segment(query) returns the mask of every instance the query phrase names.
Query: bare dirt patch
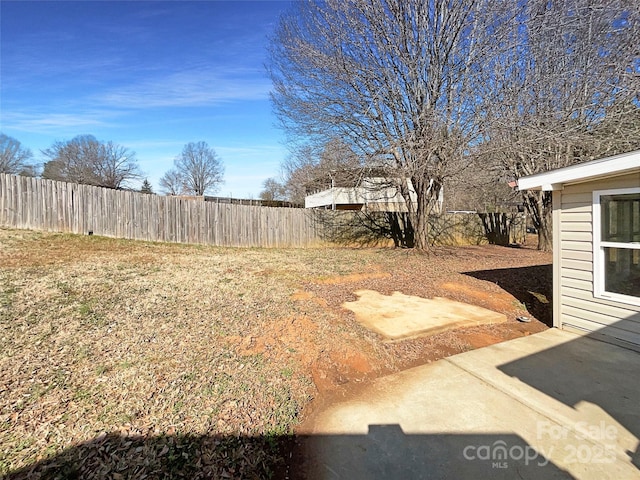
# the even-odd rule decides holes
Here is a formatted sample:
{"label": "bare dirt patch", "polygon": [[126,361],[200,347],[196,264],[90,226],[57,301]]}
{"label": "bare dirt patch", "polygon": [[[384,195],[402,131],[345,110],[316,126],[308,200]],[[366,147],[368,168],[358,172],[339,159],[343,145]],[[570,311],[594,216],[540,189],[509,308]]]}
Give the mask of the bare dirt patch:
{"label": "bare dirt patch", "polygon": [[514,303],[519,301],[512,295],[499,288],[491,288],[485,285],[481,287],[468,285],[458,282],[448,282],[440,285],[442,291],[442,295],[447,296],[452,295],[458,297],[463,296],[464,298],[473,299],[473,304],[498,312],[509,311],[514,308]]}
{"label": "bare dirt patch", "polygon": [[[305,427],[299,423],[313,408],[348,394],[373,377],[547,328],[539,320],[550,307],[550,271],[551,255],[530,250],[495,247],[439,248],[427,256],[394,249],[322,249],[288,250],[231,249],[125,241],[96,237],[50,234],[0,229],[0,474],[13,478],[46,478],[54,473],[83,478],[130,478],[180,475],[190,478],[264,477],[284,472],[283,438]],[[362,327],[341,304],[356,300],[355,290],[370,289],[389,295],[395,291],[426,298],[441,296],[491,309],[508,316],[504,324],[474,327],[388,344],[378,335]],[[514,319],[523,313],[535,320],[522,324]]]}

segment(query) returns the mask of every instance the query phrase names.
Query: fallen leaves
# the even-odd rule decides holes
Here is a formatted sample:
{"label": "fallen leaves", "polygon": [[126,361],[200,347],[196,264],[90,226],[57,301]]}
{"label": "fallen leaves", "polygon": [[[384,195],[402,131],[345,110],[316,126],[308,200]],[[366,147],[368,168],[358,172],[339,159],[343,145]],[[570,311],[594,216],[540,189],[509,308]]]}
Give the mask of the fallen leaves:
{"label": "fallen leaves", "polygon": [[[300,414],[320,388],[323,392],[388,371],[534,330],[539,324],[519,324],[446,337],[388,345],[359,325],[340,307],[357,289],[370,288],[387,294],[398,290],[408,295],[433,296],[442,282],[481,289],[484,282],[461,274],[467,270],[543,263],[548,258],[531,251],[478,247],[440,250],[431,256],[418,256],[395,250],[351,249],[259,250],[160,244],[0,229],[0,474],[13,478],[265,478],[283,467],[282,444],[300,421]],[[464,289],[451,289],[450,295],[464,295]],[[490,294],[498,289],[491,283]]]}

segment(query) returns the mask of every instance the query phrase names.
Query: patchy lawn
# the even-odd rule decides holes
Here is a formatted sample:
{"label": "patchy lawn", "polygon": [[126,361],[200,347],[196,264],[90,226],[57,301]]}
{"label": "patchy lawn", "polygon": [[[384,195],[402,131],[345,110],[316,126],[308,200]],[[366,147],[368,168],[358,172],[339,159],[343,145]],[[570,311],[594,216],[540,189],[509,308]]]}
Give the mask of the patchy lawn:
{"label": "patchy lawn", "polygon": [[[13,478],[180,478],[261,478],[281,475],[286,469],[286,440],[295,430],[311,405],[323,404],[372,377],[543,329],[550,318],[551,255],[532,250],[494,247],[437,248],[430,256],[392,249],[234,249],[125,241],[92,236],[79,236],[0,229],[0,474]],[[342,302],[355,300],[354,290],[371,289],[389,295],[394,291],[426,297],[443,296],[505,313],[509,319],[505,324],[471,328],[403,342],[385,342],[356,323],[352,313],[341,308]],[[516,317],[527,315],[533,322],[520,324]]]}

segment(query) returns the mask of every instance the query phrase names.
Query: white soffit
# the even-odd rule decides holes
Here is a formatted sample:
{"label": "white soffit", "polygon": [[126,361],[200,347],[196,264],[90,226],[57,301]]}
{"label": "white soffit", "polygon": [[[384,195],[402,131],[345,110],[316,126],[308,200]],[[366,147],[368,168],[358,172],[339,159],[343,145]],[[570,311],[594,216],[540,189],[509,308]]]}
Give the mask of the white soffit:
{"label": "white soffit", "polygon": [[600,177],[616,175],[637,170],[639,176],[638,180],[640,186],[640,150],[615,156],[588,162],[543,173],[524,177],[518,179],[518,190],[542,190],[546,191],[561,190],[564,184],[588,180]]}

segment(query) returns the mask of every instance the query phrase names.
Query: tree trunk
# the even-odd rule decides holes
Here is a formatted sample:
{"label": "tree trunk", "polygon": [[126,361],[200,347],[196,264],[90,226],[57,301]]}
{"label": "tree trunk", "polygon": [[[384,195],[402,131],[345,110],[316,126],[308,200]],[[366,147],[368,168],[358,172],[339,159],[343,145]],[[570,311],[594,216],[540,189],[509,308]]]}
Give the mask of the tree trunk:
{"label": "tree trunk", "polygon": [[415,245],[414,229],[410,221],[407,213],[399,212],[387,212],[386,216],[389,226],[389,233],[396,247],[409,248],[413,248]]}
{"label": "tree trunk", "polygon": [[429,227],[426,215],[416,215],[415,239],[414,248],[418,250],[428,251],[430,247],[429,240]]}
{"label": "tree trunk", "polygon": [[551,222],[544,222],[543,226],[538,231],[538,244],[537,249],[544,251],[552,251],[552,241]]}
{"label": "tree trunk", "polygon": [[510,228],[511,224],[508,220],[506,213],[479,213],[487,239],[490,244],[505,246],[508,246],[510,242]]}
{"label": "tree trunk", "polygon": [[552,251],[552,201],[550,192],[532,191],[523,192],[526,207],[530,214],[534,225],[538,233],[538,250],[548,251]]}
{"label": "tree trunk", "polygon": [[414,244],[414,248],[418,250],[427,251],[430,249],[429,215],[439,194],[440,183],[436,181],[432,182],[427,179],[414,177],[411,182],[416,195],[416,201],[413,202],[409,193],[408,186],[403,185],[401,192],[405,200],[409,213],[409,223],[413,226]]}

